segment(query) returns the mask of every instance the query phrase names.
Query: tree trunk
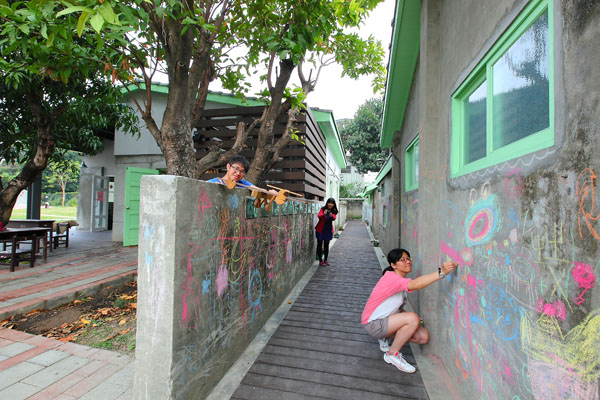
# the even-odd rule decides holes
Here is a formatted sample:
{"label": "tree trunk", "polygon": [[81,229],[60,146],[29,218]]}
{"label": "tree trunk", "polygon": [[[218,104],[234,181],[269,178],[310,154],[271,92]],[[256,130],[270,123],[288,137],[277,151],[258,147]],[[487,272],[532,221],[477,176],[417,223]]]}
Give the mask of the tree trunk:
{"label": "tree trunk", "polygon": [[48,160],[54,149],[54,139],[50,132],[51,128],[50,124],[43,126],[38,126],[38,143],[36,147],[35,155],[32,160],[26,163],[19,174],[9,182],[4,189],[0,193],[0,217],[4,227],[9,220],[16,201],[21,191],[25,189],[31,185],[42,171],[46,168]]}

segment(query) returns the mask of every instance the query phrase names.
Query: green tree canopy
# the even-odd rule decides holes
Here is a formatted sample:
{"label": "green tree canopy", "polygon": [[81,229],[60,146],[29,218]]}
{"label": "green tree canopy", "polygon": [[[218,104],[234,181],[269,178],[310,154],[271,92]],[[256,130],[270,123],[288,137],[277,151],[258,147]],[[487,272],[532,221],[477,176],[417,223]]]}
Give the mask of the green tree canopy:
{"label": "green tree canopy", "polygon": [[355,166],[361,174],[369,171],[378,171],[382,164],[381,160],[387,157],[387,150],[380,149],[379,142],[383,106],[383,102],[381,98],[373,98],[368,100],[359,107],[352,120],[344,122],[340,128],[340,132],[345,149],[349,152],[349,158],[350,164]]}
{"label": "green tree canopy", "polygon": [[[344,68],[344,74],[354,77],[372,73],[375,77],[374,86],[381,89],[385,70],[381,44],[372,38],[362,39],[356,34],[346,32],[353,27],[359,27],[367,15],[381,0],[257,0],[253,1],[219,0],[207,2],[169,0],[84,0],[76,1],[64,0],[60,4],[67,7],[56,14],[55,23],[63,23],[62,17],[77,16],[67,20],[69,32],[76,32],[87,41],[94,43],[96,62],[105,66],[107,72],[127,88],[136,86],[146,93],[135,101],[146,125],[166,158],[167,173],[192,177],[201,175],[206,170],[223,164],[231,155],[239,153],[245,146],[248,133],[255,127],[258,131],[257,150],[247,177],[254,181],[278,161],[280,151],[293,140],[291,130],[306,94],[314,89],[321,67],[338,61]],[[268,72],[262,77],[265,86],[261,94],[268,104],[261,118],[246,126],[238,125],[237,136],[231,149],[225,152],[216,143],[201,160],[196,161],[192,135],[201,118],[210,82],[219,78],[225,87],[240,96],[248,93],[249,85],[245,79],[259,67]],[[169,93],[166,108],[161,118],[152,112],[151,82],[160,71],[168,77]],[[274,122],[286,113],[289,121],[287,132],[275,141],[273,134]],[[301,82],[300,87],[292,88],[288,83],[295,70]]]}
{"label": "green tree canopy", "polygon": [[64,151],[73,150],[94,154],[100,150],[102,143],[96,133],[120,127],[125,131],[135,132],[137,128],[136,119],[130,109],[124,106],[119,92],[104,76],[105,71],[100,65],[89,61],[92,45],[78,37],[75,28],[77,20],[74,16],[65,16],[61,22],[56,20],[57,9],[65,7],[58,2],[41,0],[22,2],[0,0],[0,55],[0,158],[6,163],[20,165],[19,173],[8,181],[0,181],[0,218],[3,223],[7,223],[19,193],[33,182],[46,167],[49,161],[61,161]]}

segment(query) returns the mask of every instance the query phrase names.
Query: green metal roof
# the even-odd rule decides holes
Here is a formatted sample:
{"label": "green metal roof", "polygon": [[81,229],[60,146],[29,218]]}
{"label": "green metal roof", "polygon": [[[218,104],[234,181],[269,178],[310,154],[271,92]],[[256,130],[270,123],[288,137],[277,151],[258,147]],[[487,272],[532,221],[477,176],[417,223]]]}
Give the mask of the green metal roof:
{"label": "green metal roof", "polygon": [[388,148],[392,146],[395,132],[401,129],[407,105],[415,69],[419,54],[420,40],[420,0],[397,0],[395,20],[390,55],[385,95],[383,118],[380,142],[381,148]]}
{"label": "green metal roof", "polygon": [[332,111],[313,108],[310,109],[325,136],[327,143],[333,154],[336,161],[340,167],[342,169],[347,167],[346,160],[342,143]]}
{"label": "green metal roof", "polygon": [[[265,103],[252,98],[247,97],[243,99],[232,95],[218,92],[209,92],[207,96],[207,101],[238,106],[263,106]],[[151,87],[152,92],[159,93],[168,94],[168,90],[169,88],[167,84],[153,83]],[[134,92],[137,91],[145,90],[145,84],[143,83],[138,84],[132,84],[128,85],[129,91]],[[125,94],[128,92],[124,86],[120,91]]]}
{"label": "green metal roof", "polygon": [[392,169],[392,161],[393,163],[391,153],[386,162],[380,170],[375,180],[371,185],[367,186],[363,192],[359,194],[360,197],[364,197],[377,188],[379,184]]}

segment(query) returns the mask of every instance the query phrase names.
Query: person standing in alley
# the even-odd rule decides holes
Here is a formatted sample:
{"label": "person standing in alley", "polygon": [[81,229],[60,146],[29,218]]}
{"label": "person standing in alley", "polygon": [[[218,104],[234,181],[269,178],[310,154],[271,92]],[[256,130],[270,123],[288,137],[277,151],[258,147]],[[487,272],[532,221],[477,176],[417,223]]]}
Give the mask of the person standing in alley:
{"label": "person standing in alley", "polygon": [[[421,325],[419,316],[413,312],[404,312],[399,310],[403,304],[408,292],[421,289],[443,278],[456,268],[457,263],[450,261],[444,262],[437,272],[423,275],[415,279],[406,278],[406,275],[412,271],[412,262],[409,252],[403,249],[394,249],[389,252],[387,258],[389,265],[373,289],[362,313],[361,322],[368,333],[379,340],[380,348],[384,353],[384,361],[395,366],[400,370],[407,373],[413,373],[416,369],[404,359],[400,350],[408,341],[420,344],[426,344],[429,340],[429,331]],[[391,345],[387,342],[388,337],[392,341]]]}
{"label": "person standing in alley", "polygon": [[324,206],[319,210],[318,217],[319,221],[315,227],[317,242],[317,256],[320,266],[329,266],[328,258],[329,250],[329,243],[333,237],[333,221],[337,218],[338,211],[335,200],[333,198],[329,198]]}

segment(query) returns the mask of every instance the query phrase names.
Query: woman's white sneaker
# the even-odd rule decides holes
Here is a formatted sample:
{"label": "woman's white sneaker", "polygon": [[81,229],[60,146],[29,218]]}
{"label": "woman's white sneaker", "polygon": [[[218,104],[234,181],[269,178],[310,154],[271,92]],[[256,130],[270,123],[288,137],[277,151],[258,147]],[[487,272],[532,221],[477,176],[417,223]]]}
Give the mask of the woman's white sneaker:
{"label": "woman's white sneaker", "polygon": [[391,364],[395,366],[400,370],[407,373],[414,373],[416,370],[416,368],[407,362],[403,357],[401,353],[397,352],[393,355],[391,355],[386,352],[383,357],[386,362]]}
{"label": "woman's white sneaker", "polygon": [[389,351],[390,347],[390,345],[387,339],[380,339],[378,340],[379,344],[379,347],[382,352],[386,352]]}

